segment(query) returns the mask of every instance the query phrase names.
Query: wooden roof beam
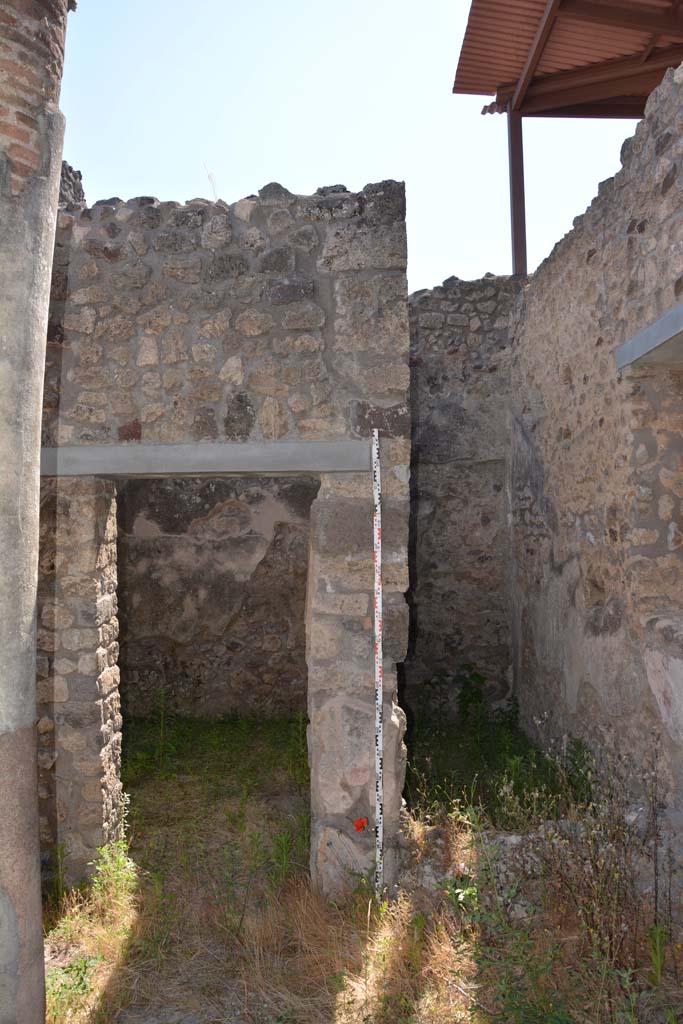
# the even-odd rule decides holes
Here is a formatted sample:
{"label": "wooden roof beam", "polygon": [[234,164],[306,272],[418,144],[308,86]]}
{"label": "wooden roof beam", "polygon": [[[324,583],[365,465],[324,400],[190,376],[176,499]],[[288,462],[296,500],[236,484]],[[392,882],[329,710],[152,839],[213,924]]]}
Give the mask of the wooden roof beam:
{"label": "wooden roof beam", "polygon": [[[562,91],[573,86],[580,86],[603,82],[657,70],[664,70],[670,67],[675,67],[683,61],[683,43],[657,51],[645,62],[638,56],[617,59],[583,66],[576,69],[545,75],[537,79],[527,90],[529,98]],[[507,109],[515,88],[515,83],[500,85],[495,102],[499,109]]]}
{"label": "wooden roof beam", "polygon": [[651,70],[645,64],[641,72],[596,83],[570,86],[564,89],[534,95],[530,91],[520,112],[524,115],[555,111],[559,108],[585,103],[593,103],[618,97],[639,96],[646,97],[660,83],[662,76],[662,69]]}
{"label": "wooden roof beam", "polygon": [[595,2],[595,0],[564,0],[559,14],[563,17],[571,17],[583,21],[615,27],[645,31],[683,38],[683,16],[669,11],[657,11],[641,4],[624,2],[619,4]]}
{"label": "wooden roof beam", "polygon": [[[527,100],[536,99],[541,96],[560,93],[570,88],[627,78],[636,75],[646,75],[652,71],[663,71],[670,67],[677,67],[683,60],[683,43],[657,51],[646,61],[639,56],[618,59],[588,65],[572,70],[559,72],[538,78],[527,90]],[[503,111],[509,109],[515,85],[510,83],[500,85],[495,102],[484,108],[484,112]]]}
{"label": "wooden roof beam", "polygon": [[525,63],[524,67],[516,85],[511,102],[511,108],[514,112],[521,107],[540,60],[558,14],[562,0],[547,0],[547,3]]}
{"label": "wooden roof beam", "polygon": [[583,118],[636,119],[642,118],[647,97],[626,97],[609,98],[593,103],[576,103],[554,108],[550,110],[524,111],[524,117]]}

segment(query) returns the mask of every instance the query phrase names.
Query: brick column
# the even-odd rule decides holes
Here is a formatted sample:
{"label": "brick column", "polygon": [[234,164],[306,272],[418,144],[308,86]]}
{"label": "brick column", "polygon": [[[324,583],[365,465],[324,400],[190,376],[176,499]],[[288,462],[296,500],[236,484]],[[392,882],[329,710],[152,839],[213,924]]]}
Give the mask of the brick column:
{"label": "brick column", "polygon": [[0,467],[0,704],[0,1021],[15,1024],[41,1024],[44,1013],[42,922],[40,898],[35,723],[35,616],[38,538],[39,449],[42,387],[50,277],[61,160],[63,119],[57,108],[68,0],[0,0]]}

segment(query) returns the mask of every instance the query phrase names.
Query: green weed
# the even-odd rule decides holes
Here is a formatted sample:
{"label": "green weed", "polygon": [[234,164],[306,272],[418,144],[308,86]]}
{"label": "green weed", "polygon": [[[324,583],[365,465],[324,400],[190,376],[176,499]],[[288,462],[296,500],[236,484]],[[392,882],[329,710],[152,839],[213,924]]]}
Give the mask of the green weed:
{"label": "green weed", "polygon": [[464,875],[457,879],[450,879],[445,882],[443,888],[444,895],[452,908],[463,914],[474,916],[478,909],[479,888],[476,880]]}
{"label": "green weed", "polygon": [[[537,749],[519,729],[515,702],[492,712],[484,699],[484,677],[472,671],[464,671],[458,678],[458,724],[444,723],[443,719],[424,718],[418,721],[412,736],[406,787],[406,795],[410,807],[424,820],[433,820],[456,807],[480,810],[491,824],[502,828],[515,829],[560,816],[563,810],[563,777],[556,763]],[[573,785],[585,785],[580,763],[581,757],[578,748],[569,752]]]}
{"label": "green weed", "polygon": [[663,975],[666,956],[666,951],[669,939],[667,930],[661,923],[654,923],[650,928],[648,933],[651,965],[651,969],[649,975],[650,984],[657,988],[661,985]]}
{"label": "green weed", "polygon": [[138,872],[135,864],[129,855],[127,840],[118,840],[99,849],[97,858],[93,865],[94,873],[91,885],[92,899],[104,910],[109,909],[114,901],[126,898],[136,890],[138,882]]}
{"label": "green weed", "polygon": [[83,1004],[84,1000],[90,993],[92,988],[91,975],[97,964],[97,959],[90,957],[80,956],[65,967],[52,969],[48,972],[46,980],[46,993],[51,1015],[56,1020],[68,1020],[72,1013],[79,1010]]}
{"label": "green weed", "polygon": [[66,868],[68,857],[68,849],[65,843],[57,843],[52,849],[50,855],[51,879],[50,883],[49,896],[50,903],[54,906],[61,905],[67,893],[66,876]]}

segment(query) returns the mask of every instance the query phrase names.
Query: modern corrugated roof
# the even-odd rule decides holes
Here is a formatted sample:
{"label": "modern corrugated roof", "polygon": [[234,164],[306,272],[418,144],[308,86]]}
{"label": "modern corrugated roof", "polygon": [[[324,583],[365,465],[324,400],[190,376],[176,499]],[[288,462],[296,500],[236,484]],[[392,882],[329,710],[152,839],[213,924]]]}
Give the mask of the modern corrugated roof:
{"label": "modern corrugated roof", "polygon": [[666,69],[683,62],[683,0],[501,0],[473,0],[455,79],[454,93],[496,96],[496,102],[486,109],[505,110],[515,96],[514,110],[530,115],[640,116],[648,95],[661,79]]}

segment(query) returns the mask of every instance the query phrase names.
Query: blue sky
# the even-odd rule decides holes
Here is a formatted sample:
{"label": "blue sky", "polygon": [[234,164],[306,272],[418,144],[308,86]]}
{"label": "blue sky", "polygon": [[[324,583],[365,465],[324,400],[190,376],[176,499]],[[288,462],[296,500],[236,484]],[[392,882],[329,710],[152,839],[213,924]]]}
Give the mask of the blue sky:
{"label": "blue sky", "polygon": [[[433,286],[452,274],[465,278],[510,271],[506,118],[480,115],[483,99],[453,96],[451,90],[470,0],[346,0],[342,3],[325,0],[189,0],[80,0],[78,11],[70,17],[62,106],[67,118],[65,158],[82,170],[88,202],[115,195],[125,198],[143,194],[179,200],[212,195],[211,172],[219,197],[230,203],[276,179],[295,192],[310,193],[321,185],[342,183],[355,190],[383,178],[405,179],[408,199],[409,275],[411,289]],[[634,122],[536,119],[524,122],[530,266],[542,260],[596,194],[598,182],[618,170],[620,143],[634,131]]]}

